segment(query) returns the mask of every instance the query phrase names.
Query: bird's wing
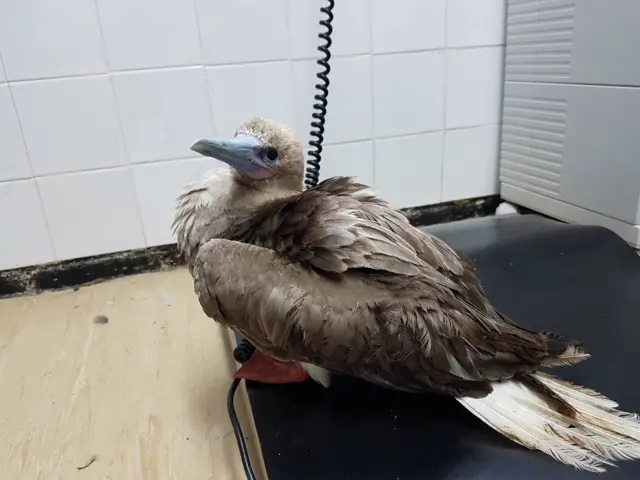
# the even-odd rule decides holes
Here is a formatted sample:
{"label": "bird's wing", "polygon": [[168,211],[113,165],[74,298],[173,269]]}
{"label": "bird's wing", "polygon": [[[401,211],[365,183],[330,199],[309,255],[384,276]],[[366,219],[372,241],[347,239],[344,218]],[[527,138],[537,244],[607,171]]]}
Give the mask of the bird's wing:
{"label": "bird's wing", "polygon": [[373,194],[367,186],[354,182],[350,177],[333,177],[306,191],[291,197],[275,201],[260,209],[256,215],[238,225],[235,233],[230,238],[276,250],[280,254],[324,272],[340,274],[350,269],[364,269],[381,274],[418,275],[429,278],[433,288],[455,289],[463,300],[490,317],[499,316],[486,298],[471,261],[455,251],[443,241],[412,226],[403,214],[391,208],[386,201]]}
{"label": "bird's wing", "polygon": [[[407,284],[398,289],[366,281],[358,274],[346,273],[338,279],[322,275],[269,249],[230,240],[215,239],[200,247],[194,266],[195,291],[206,314],[239,332],[262,350],[279,359],[302,361],[394,388],[415,391],[431,388],[462,395],[486,394],[489,388],[487,381],[511,377],[516,373],[534,370],[547,355],[547,345],[542,335],[527,333],[504,323],[493,325],[477,321],[473,313],[452,299],[444,299],[430,291],[420,294],[417,290],[428,288],[427,282],[416,279],[417,287]],[[410,295],[402,295],[402,290],[412,291]]]}
{"label": "bird's wing", "polygon": [[555,345],[544,335],[527,331],[484,312],[467,299],[460,276],[450,275],[421,257],[411,244],[378,221],[361,216],[360,191],[347,182],[337,193],[313,189],[266,206],[237,230],[234,240],[213,240],[201,247],[195,262],[194,274],[198,296],[206,313],[239,331],[264,350],[277,357],[304,361],[383,383],[397,382],[399,388],[417,389],[432,386],[460,391],[488,380],[511,377],[514,373],[532,370],[547,358],[566,350],[566,345]]}
{"label": "bird's wing", "polygon": [[406,241],[420,259],[443,274],[453,279],[460,288],[460,293],[476,308],[490,316],[500,316],[504,321],[512,322],[495,310],[486,297],[482,286],[475,272],[475,267],[471,259],[462,253],[455,250],[437,237],[412,226],[406,216],[399,211],[391,208],[388,202],[369,191],[366,186],[353,182],[349,177],[336,177],[318,187],[326,191],[340,195],[346,191],[350,195],[355,195],[360,202],[360,209],[358,214],[367,220],[378,224]]}
{"label": "bird's wing", "polygon": [[354,182],[350,177],[333,177],[316,188],[333,195],[348,195],[360,201],[358,215],[362,218],[377,224],[401,238],[413,249],[420,259],[447,274],[461,275],[464,268],[464,263],[459,253],[437,237],[421,231],[412,226],[405,215],[389,206],[388,202],[373,193],[367,186]]}
{"label": "bird's wing", "polygon": [[[229,238],[275,250],[282,255],[328,274],[340,274],[353,269],[365,269],[381,273],[429,276],[438,284],[442,283],[453,286],[447,277],[447,272],[461,273],[462,269],[456,253],[442,242],[426,236],[422,240],[409,230],[403,228],[401,217],[396,217],[389,207],[386,217],[379,214],[384,208],[384,202],[369,194],[366,186],[355,183],[345,177],[334,177],[311,189],[287,198],[276,200],[261,208],[246,221],[238,223]],[[429,241],[439,248],[429,248]],[[406,226],[412,228],[407,221]]]}

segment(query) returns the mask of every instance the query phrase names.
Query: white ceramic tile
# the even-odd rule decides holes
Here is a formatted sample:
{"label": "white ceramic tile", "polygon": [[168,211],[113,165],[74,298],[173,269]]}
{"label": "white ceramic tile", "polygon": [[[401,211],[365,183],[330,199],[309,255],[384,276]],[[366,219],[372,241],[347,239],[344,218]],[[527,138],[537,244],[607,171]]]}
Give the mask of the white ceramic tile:
{"label": "white ceramic tile", "polygon": [[261,116],[279,121],[294,128],[295,116],[293,102],[293,91],[292,70],[289,62],[271,62],[258,64],[225,66],[208,68],[207,73],[211,97],[216,134],[220,136],[228,136],[233,134],[243,121],[252,116]]}
{"label": "white ceramic tile", "polygon": [[203,47],[204,63],[211,65],[234,63],[279,60],[289,58],[289,53],[285,0],[197,0],[198,15]]}
{"label": "white ceramic tile", "polygon": [[446,128],[456,128],[499,123],[501,106],[503,75],[503,47],[487,47],[478,49],[462,50],[448,50],[447,57]]}
{"label": "white ceramic tile", "polygon": [[[332,60],[331,80],[326,119],[325,143],[339,143],[372,138],[371,68],[371,56],[359,56],[355,57],[337,58]],[[313,109],[314,95],[319,92],[313,87],[318,81],[316,74],[319,67],[313,60],[294,61],[294,80],[298,131],[305,144],[308,142]]]}
{"label": "white ceramic tile", "polygon": [[34,173],[40,175],[121,165],[126,163],[126,155],[118,119],[112,87],[106,76],[17,83],[11,87]]}
{"label": "white ceramic tile", "polygon": [[193,1],[175,0],[107,0],[97,0],[110,68],[114,70],[188,65],[201,63],[197,18]]}
{"label": "white ceramic tile", "polygon": [[[331,51],[333,56],[362,54],[370,52],[370,0],[349,0],[336,2],[333,12],[334,14]],[[318,22],[327,16],[320,12],[320,8],[326,5],[326,0],[287,0],[287,4],[289,20],[289,33],[293,59],[304,59],[317,58],[321,55],[316,48],[325,41],[318,39],[318,33],[325,31],[325,27],[321,27]]]}
{"label": "white ceramic tile", "polygon": [[445,135],[445,149],[443,170],[442,201],[457,200],[495,194],[499,192],[499,125],[494,125],[447,131]]}
{"label": "white ceramic tile", "polygon": [[11,208],[0,208],[0,229],[3,233],[0,237],[0,270],[16,268],[49,262],[55,259],[36,187],[33,180],[25,180],[0,183],[0,205],[4,207],[9,206]]}
{"label": "white ceramic tile", "polygon": [[133,167],[137,193],[147,246],[163,245],[175,242],[171,229],[176,198],[187,184],[200,178],[202,174],[210,170],[221,168],[222,164],[211,159],[201,158],[177,160],[143,165],[137,165]]}
{"label": "white ceramic tile", "polygon": [[138,209],[132,173],[126,168],[38,177],[37,181],[47,222],[58,259],[70,259],[145,247],[142,227]]}
{"label": "white ceramic tile", "polygon": [[188,147],[198,138],[213,135],[213,125],[204,68],[199,67],[174,70],[157,70],[114,74],[113,79],[117,102],[128,152],[132,162],[141,162],[193,156]]}
{"label": "white ceramic tile", "polygon": [[439,130],[443,128],[444,90],[444,53],[440,51],[413,53],[373,56],[374,92],[374,129],[376,137],[384,137]]}
{"label": "white ceramic tile", "polygon": [[32,177],[22,137],[12,101],[8,85],[0,85],[0,181]]}
{"label": "white ceramic tile", "polygon": [[372,0],[372,25],[373,53],[384,53],[436,49],[443,48],[445,44],[446,0],[394,0]]}
{"label": "white ceramic tile", "polygon": [[437,203],[440,197],[443,142],[443,132],[424,134],[377,140],[375,142],[375,190],[395,208],[422,206]]}
{"label": "white ceramic tile", "polygon": [[[373,187],[374,179],[374,168],[373,145],[373,141],[364,141],[343,144],[327,145],[323,147],[320,175],[320,179],[322,180],[336,176],[353,176],[359,182]],[[304,151],[308,154],[308,148]]]}
{"label": "white ceramic tile", "polygon": [[106,68],[96,7],[94,1],[82,0],[21,0],[0,2],[0,42],[5,70],[8,80],[44,78],[104,72]]}
{"label": "white ceramic tile", "polygon": [[497,45],[504,44],[504,39],[506,19],[506,8],[507,0],[449,0],[447,12],[447,47],[463,47]]}

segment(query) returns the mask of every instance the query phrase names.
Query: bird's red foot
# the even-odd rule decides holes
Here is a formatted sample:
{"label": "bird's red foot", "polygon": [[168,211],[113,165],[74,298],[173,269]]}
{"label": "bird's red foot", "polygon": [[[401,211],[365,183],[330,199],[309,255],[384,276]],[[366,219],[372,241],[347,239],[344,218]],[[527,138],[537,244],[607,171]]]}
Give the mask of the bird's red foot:
{"label": "bird's red foot", "polygon": [[310,378],[306,371],[299,362],[282,362],[266,355],[258,350],[256,350],[249,360],[241,366],[239,370],[234,374],[234,378],[240,378],[262,383],[275,384],[297,383],[309,380]]}

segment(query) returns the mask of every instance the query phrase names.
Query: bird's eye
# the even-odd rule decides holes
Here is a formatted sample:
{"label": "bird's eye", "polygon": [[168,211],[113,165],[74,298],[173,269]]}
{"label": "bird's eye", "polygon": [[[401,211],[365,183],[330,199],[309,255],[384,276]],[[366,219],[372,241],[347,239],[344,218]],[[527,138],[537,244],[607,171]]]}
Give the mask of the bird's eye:
{"label": "bird's eye", "polygon": [[278,152],[275,148],[271,147],[268,147],[265,151],[265,155],[269,161],[275,161],[278,157]]}

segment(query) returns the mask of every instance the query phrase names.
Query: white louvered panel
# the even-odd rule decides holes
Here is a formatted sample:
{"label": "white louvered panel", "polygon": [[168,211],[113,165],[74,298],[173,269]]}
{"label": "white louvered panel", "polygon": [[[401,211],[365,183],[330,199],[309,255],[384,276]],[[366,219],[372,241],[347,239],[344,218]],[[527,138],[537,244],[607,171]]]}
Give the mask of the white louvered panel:
{"label": "white louvered panel", "polygon": [[561,0],[531,1],[527,0],[520,2],[510,2],[507,23],[507,42],[505,62],[505,81],[555,81],[568,79],[571,72],[571,57],[573,41],[575,12],[574,1]]}
{"label": "white louvered panel", "polygon": [[575,8],[575,0],[510,0],[508,3],[508,21],[514,22],[528,15],[534,14],[546,19],[569,8]]}
{"label": "white louvered panel", "polygon": [[503,124],[501,146],[501,181],[532,190],[539,193],[556,197],[560,197],[560,179],[562,171],[562,162],[563,146],[566,124],[567,104],[565,100],[546,98],[521,97],[512,95],[504,97],[503,110]]}
{"label": "white louvered panel", "polygon": [[504,94],[500,152],[501,195],[503,199],[564,221],[600,225],[611,229],[635,247],[640,248],[640,164],[638,157],[640,142],[637,127],[640,123],[640,62],[636,61],[640,35],[637,20],[640,16],[640,0],[507,0]]}

